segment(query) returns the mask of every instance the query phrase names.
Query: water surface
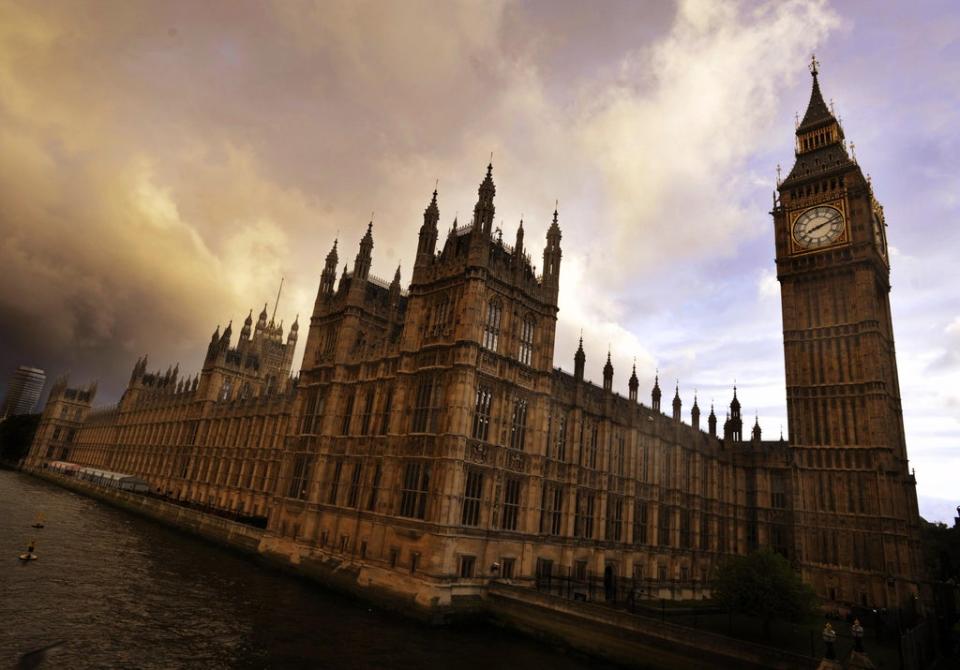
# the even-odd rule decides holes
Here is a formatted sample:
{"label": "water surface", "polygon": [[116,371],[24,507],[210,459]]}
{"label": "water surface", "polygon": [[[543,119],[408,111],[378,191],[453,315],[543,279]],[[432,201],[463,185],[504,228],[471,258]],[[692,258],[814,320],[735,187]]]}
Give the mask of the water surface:
{"label": "water surface", "polygon": [[[66,641],[43,667],[58,668],[360,668],[437,669],[549,668],[559,670],[606,666],[489,625],[478,624],[451,629],[431,627],[358,601],[333,594],[309,583],[262,567],[245,557],[20,473],[0,470],[0,667],[10,667],[22,652],[60,640]],[[32,538],[40,559],[25,565],[16,559]],[[39,511],[46,515],[46,528],[37,531],[30,527]]]}

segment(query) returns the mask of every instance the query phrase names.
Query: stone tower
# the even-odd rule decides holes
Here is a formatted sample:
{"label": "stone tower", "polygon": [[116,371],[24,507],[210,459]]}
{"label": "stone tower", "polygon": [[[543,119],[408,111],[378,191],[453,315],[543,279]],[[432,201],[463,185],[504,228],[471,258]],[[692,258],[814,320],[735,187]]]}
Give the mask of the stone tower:
{"label": "stone tower", "polygon": [[816,60],[811,63],[812,90],[807,110],[796,130],[795,163],[787,178],[779,184],[773,212],[778,276],[781,286],[788,419],[794,460],[794,500],[796,553],[806,580],[829,600],[895,606],[912,601],[921,572],[915,480],[908,469],[889,300],[889,267],[883,210],[854,156],[848,154],[842,127],[824,101],[819,86]]}

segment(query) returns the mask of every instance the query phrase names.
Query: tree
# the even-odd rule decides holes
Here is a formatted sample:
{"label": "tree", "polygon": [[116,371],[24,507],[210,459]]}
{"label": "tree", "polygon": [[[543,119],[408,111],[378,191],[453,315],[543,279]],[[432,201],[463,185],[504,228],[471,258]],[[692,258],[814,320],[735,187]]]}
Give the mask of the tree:
{"label": "tree", "polygon": [[715,601],[732,612],[748,614],[762,619],[764,637],[769,637],[771,622],[776,619],[799,622],[812,618],[817,612],[818,600],[812,588],[803,582],[784,557],[768,549],[763,549],[749,555],[732,557],[721,564],[716,570],[712,586],[712,596]]}
{"label": "tree", "polygon": [[13,415],[0,422],[0,460],[3,460],[16,463],[27,455],[40,420],[40,414]]}

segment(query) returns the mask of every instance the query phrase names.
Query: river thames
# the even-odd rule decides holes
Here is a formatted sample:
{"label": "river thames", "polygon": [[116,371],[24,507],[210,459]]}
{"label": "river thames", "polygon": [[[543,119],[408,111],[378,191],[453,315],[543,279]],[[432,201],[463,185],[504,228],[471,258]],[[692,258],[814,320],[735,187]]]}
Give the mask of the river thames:
{"label": "river thames", "polygon": [[[430,668],[550,668],[559,670],[609,667],[487,624],[441,628],[432,627],[326,591],[307,582],[259,566],[247,558],[20,473],[0,470],[0,627],[0,667],[12,667],[21,653],[63,640],[43,667],[56,668]],[[38,560],[23,565],[16,557],[35,538]],[[39,511],[46,516],[46,527],[38,531],[30,527]]]}

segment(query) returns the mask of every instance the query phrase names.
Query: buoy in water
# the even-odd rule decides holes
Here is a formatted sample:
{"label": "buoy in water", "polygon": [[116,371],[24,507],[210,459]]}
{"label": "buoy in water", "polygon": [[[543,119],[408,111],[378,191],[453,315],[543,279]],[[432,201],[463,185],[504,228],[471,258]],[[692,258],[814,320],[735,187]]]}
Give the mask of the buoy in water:
{"label": "buoy in water", "polygon": [[37,560],[38,556],[32,553],[23,553],[19,555],[19,560],[26,562],[27,561]]}

